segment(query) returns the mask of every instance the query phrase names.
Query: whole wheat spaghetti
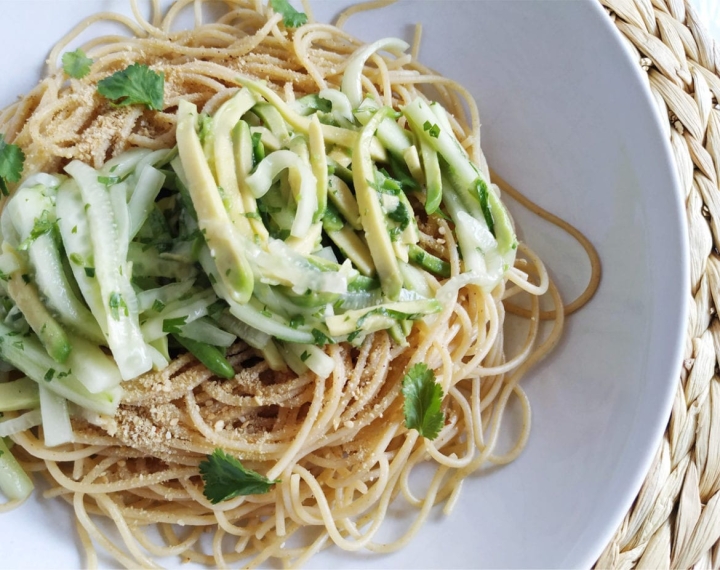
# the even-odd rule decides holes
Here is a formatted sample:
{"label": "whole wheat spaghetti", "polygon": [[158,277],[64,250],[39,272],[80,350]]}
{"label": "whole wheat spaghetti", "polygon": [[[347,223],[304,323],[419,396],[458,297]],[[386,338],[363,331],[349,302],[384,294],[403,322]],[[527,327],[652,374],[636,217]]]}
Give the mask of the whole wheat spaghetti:
{"label": "whole wheat spaghetti", "polygon": [[[187,353],[176,357],[168,367],[123,383],[124,395],[115,417],[79,413],[72,418],[75,443],[52,447],[44,445],[42,426],[13,435],[15,454],[27,470],[43,475],[51,485],[46,497],[61,497],[73,505],[88,567],[97,565],[96,547],[106,550],[124,567],[155,567],[157,557],[171,556],[220,567],[239,562],[252,567],[272,559],[294,568],[332,544],[349,551],[389,552],[407,545],[437,503],[448,513],[459,496],[463,479],[487,464],[501,465],[515,459],[528,441],[531,407],[519,383],[523,374],[554,347],[562,332],[565,309],[543,263],[524,243],[519,245],[515,263],[491,292],[460,278],[462,264],[451,222],[424,214],[420,203],[412,203],[418,218],[421,246],[449,264],[450,278],[433,278],[428,285],[444,305],[441,312],[416,322],[404,347],[384,331],[369,334],[358,347],[345,342],[324,347],[334,366],[329,377],[273,371],[257,350],[240,341],[227,352],[236,377],[223,381]],[[203,22],[203,0],[179,0],[163,15],[156,0],[149,21],[133,0],[134,19],[105,12],[80,23],[50,52],[48,74],[33,91],[0,113],[0,132],[26,153],[25,173],[58,172],[75,158],[96,167],[131,148],[168,149],[176,144],[176,112],[182,99],[211,115],[239,90],[238,77],[263,81],[287,103],[340,84],[350,56],[365,44],[336,26],[310,22],[292,30],[283,25],[281,16],[258,0],[225,0],[226,12],[214,22]],[[398,110],[417,98],[440,100],[448,111],[454,134],[484,175],[490,174],[480,148],[479,117],[473,98],[462,86],[422,66],[410,54],[371,55],[363,69],[362,90],[377,101]],[[205,496],[197,465],[217,448],[240,458],[245,466],[279,482],[268,493],[245,495],[213,505]],[[444,426],[432,442],[404,425],[402,381],[409,368],[422,361],[434,372],[443,391]],[[139,106],[116,107],[97,93],[97,82],[137,62],[165,75],[163,110],[151,111]],[[113,21],[125,27],[129,34],[94,38],[82,47],[93,61],[90,73],[81,79],[68,79],[58,62],[69,44],[89,26],[98,21]],[[376,539],[390,505],[395,500],[408,502],[417,512],[400,538],[390,543]],[[508,402],[514,398],[520,404],[522,428],[511,450],[496,449]],[[506,353],[504,326],[506,311],[526,317],[526,338],[514,353]],[[592,247],[571,227],[593,260],[593,276],[586,292],[567,308],[573,312],[590,298],[599,281],[599,263]],[[434,475],[421,497],[412,489],[412,475],[420,465],[431,465]],[[184,8],[194,9],[196,26],[176,32],[177,18]],[[113,522],[110,535],[97,521],[104,516]],[[552,319],[551,331],[542,334],[541,320]],[[540,296],[547,294],[552,304],[541,309]]]}

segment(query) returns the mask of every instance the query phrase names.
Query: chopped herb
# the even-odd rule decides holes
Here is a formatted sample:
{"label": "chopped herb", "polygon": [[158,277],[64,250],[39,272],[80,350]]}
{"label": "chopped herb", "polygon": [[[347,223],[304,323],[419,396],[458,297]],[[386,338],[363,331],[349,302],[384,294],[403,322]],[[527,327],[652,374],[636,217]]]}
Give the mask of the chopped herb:
{"label": "chopped herb", "polygon": [[416,190],[419,188],[417,181],[410,175],[409,170],[406,165],[392,154],[390,154],[390,165],[395,178],[398,182],[404,192]]}
{"label": "chopped herb", "polygon": [[410,217],[407,208],[403,202],[400,202],[395,210],[389,213],[388,212],[388,217],[399,224],[399,229],[403,230],[408,227],[410,221]]}
{"label": "chopped herb", "polygon": [[126,106],[136,104],[142,104],[151,110],[162,110],[163,106],[164,84],[164,74],[152,71],[147,65],[135,63],[125,69],[117,72],[99,82],[97,89],[100,94],[108,99],[116,106]]}
{"label": "chopped herb", "polygon": [[48,210],[44,210],[40,216],[35,219],[33,227],[28,237],[19,244],[17,249],[22,251],[26,250],[34,241],[43,235],[53,232],[56,226],[56,221]]}
{"label": "chopped herb", "polygon": [[82,49],[78,49],[72,52],[67,52],[63,54],[62,59],[63,69],[68,76],[76,79],[80,79],[86,76],[90,71],[93,60],[87,56]]}
{"label": "chopped herb", "polygon": [[20,350],[24,350],[24,345],[23,341],[19,340],[12,343],[15,348],[17,348]]}
{"label": "chopped herb", "polygon": [[321,331],[315,328],[313,328],[311,332],[313,336],[314,340],[314,344],[319,346],[323,346],[327,344],[334,344],[333,340]]}
{"label": "chopped herb", "polygon": [[94,278],[95,276],[95,269],[94,267],[86,266],[84,269],[86,276],[90,278]]}
{"label": "chopped herb", "polygon": [[402,383],[402,392],[405,400],[404,405],[405,424],[408,429],[416,429],[421,436],[431,440],[435,439],[444,425],[444,413],[440,410],[443,398],[443,392],[441,386],[436,381],[434,372],[423,363],[418,363],[413,366],[404,377]]}
{"label": "chopped herb", "polygon": [[25,283],[28,284],[31,282],[31,279],[29,275],[27,274],[22,274],[22,278]]}
{"label": "chopped herb", "polygon": [[296,329],[301,326],[305,325],[305,319],[303,315],[294,315],[290,320],[289,324],[291,328]]}
{"label": "chopped herb", "polygon": [[56,372],[56,370],[52,368],[49,368],[45,374],[43,379],[47,382],[50,382],[53,378]]}
{"label": "chopped herb", "polygon": [[272,318],[273,315],[272,314],[267,308],[264,308],[261,312],[262,315],[268,318]]}
{"label": "chopped herb", "polygon": [[14,144],[8,144],[5,140],[5,136],[0,133],[0,191],[4,195],[9,195],[8,182],[18,182],[22,174],[25,158],[25,154],[19,146]]}
{"label": "chopped herb", "polygon": [[436,124],[432,124],[427,120],[423,125],[423,130],[428,132],[429,135],[434,138],[438,138],[440,131],[440,127]]}
{"label": "chopped herb", "polygon": [[249,219],[261,219],[261,217],[259,213],[257,212],[248,212],[241,214],[245,217]]}
{"label": "chopped herb", "polygon": [[185,325],[188,317],[186,316],[183,316],[175,318],[167,319],[163,320],[163,333],[179,334],[183,331],[179,328]]}
{"label": "chopped herb", "polygon": [[344,223],[338,211],[332,203],[328,203],[322,220],[325,231],[340,231],[344,227]]}
{"label": "chopped herb", "polygon": [[377,307],[377,308],[370,310],[357,319],[357,326],[361,327],[366,320],[372,316],[379,316],[393,319],[397,321],[408,320],[415,320],[421,315],[417,314],[413,314],[405,313],[384,307]]}
{"label": "chopped herb", "polygon": [[222,449],[215,449],[215,451],[199,464],[199,471],[204,483],[204,488],[203,492],[206,498],[214,504],[242,495],[247,495],[267,493],[273,485],[280,482],[279,480],[270,480],[256,472],[245,468],[238,459],[225,453]]}
{"label": "chopped herb", "polygon": [[57,379],[59,379],[59,380],[69,376],[71,373],[72,375],[72,371],[71,369],[66,372],[61,372],[57,374]]}
{"label": "chopped herb", "polygon": [[310,357],[310,353],[308,351],[304,351],[301,355],[300,357],[302,362],[303,362],[307,361]]}
{"label": "chopped herb", "polygon": [[356,330],[354,331],[348,335],[347,340],[349,342],[353,342],[361,333],[361,331],[360,330]]}
{"label": "chopped herb", "polygon": [[277,13],[281,14],[283,18],[283,24],[289,28],[297,28],[307,23],[308,19],[306,14],[298,11],[286,0],[269,0],[270,7]]}
{"label": "chopped herb", "polygon": [[155,299],[152,306],[152,310],[159,313],[163,311],[166,305],[161,301],[159,299]]}
{"label": "chopped herb", "polygon": [[117,292],[113,292],[110,296],[108,304],[110,309],[111,315],[115,321],[120,319],[120,310],[123,310],[125,316],[129,316],[128,308],[121,294]]}
{"label": "chopped herb", "polygon": [[84,260],[82,256],[76,253],[69,254],[69,258],[71,262],[77,265],[82,265],[84,264]]}

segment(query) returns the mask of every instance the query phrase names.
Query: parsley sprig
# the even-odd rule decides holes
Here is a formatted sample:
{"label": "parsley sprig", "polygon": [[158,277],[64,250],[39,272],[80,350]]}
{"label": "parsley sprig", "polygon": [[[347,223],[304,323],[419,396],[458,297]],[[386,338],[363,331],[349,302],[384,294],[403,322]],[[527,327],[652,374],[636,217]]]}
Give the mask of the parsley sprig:
{"label": "parsley sprig", "polygon": [[239,460],[227,454],[221,449],[215,449],[213,453],[199,464],[199,470],[204,483],[204,495],[211,503],[215,504],[242,495],[260,494],[267,493],[273,485],[280,482],[280,480],[270,480],[256,472],[245,468]]}
{"label": "parsley sprig", "polygon": [[405,400],[404,405],[405,424],[408,429],[416,429],[420,435],[430,440],[436,439],[444,423],[444,413],[440,410],[443,398],[443,391],[440,385],[436,383],[435,374],[423,363],[418,363],[413,366],[404,377],[402,383],[402,392]]}
{"label": "parsley sprig", "polygon": [[164,86],[164,74],[153,71],[147,65],[135,63],[125,69],[117,72],[99,81],[97,89],[100,94],[108,99],[116,106],[125,106],[137,104],[145,105],[149,110],[162,110],[163,106]]}
{"label": "parsley sprig", "polygon": [[3,134],[0,134],[0,191],[5,196],[9,195],[9,190],[7,184],[17,182],[21,179],[25,158],[25,154],[19,146],[7,143]]}

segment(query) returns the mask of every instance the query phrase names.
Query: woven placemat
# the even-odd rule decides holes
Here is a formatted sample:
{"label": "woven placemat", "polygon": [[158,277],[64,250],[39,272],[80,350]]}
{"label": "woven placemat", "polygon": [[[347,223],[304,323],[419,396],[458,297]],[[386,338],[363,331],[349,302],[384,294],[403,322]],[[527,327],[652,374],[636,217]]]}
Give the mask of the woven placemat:
{"label": "woven placemat", "polygon": [[691,299],[684,362],[670,420],[661,445],[639,494],[613,538],[597,562],[597,568],[720,568],[720,403],[720,324],[715,309],[720,306],[720,84],[720,42],[716,43],[702,23],[689,0],[600,0],[637,57],[638,63],[646,73],[650,88],[664,120],[664,131],[670,142],[686,203],[691,265]]}

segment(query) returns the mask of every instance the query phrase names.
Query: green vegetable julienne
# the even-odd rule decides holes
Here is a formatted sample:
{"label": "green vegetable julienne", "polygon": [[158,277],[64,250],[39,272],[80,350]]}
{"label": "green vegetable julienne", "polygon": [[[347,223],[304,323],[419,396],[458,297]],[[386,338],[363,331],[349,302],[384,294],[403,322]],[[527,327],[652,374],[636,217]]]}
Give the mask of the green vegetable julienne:
{"label": "green vegetable julienne", "polygon": [[63,69],[68,76],[76,79],[80,79],[86,76],[90,71],[93,60],[87,56],[82,49],[78,49],[72,52],[67,52],[63,54],[62,59]]}
{"label": "green vegetable julienne", "polygon": [[138,104],[144,105],[151,110],[162,110],[163,106],[164,86],[164,75],[153,71],[146,65],[135,63],[125,69],[117,72],[110,76],[98,82],[98,92],[118,106],[124,106]]}
{"label": "green vegetable julienne", "polygon": [[435,374],[423,363],[418,363],[413,366],[404,377],[402,383],[402,392],[405,399],[404,408],[405,422],[406,428],[417,430],[420,435],[431,440],[436,438],[444,424],[444,413],[440,410],[443,398],[443,392],[441,386],[435,382]]}
{"label": "green vegetable julienne", "polygon": [[220,449],[215,449],[215,451],[199,464],[199,471],[204,483],[203,493],[208,500],[214,504],[242,495],[262,494],[268,492],[274,484],[279,483],[281,480],[270,480],[256,472],[245,468],[239,460]]}

